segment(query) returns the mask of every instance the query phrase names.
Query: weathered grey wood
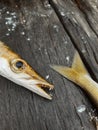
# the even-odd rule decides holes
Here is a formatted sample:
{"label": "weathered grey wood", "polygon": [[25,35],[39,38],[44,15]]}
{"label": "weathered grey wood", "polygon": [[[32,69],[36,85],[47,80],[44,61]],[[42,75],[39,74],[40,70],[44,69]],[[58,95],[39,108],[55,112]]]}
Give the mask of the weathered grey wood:
{"label": "weathered grey wood", "polygon": [[51,2],[52,6],[56,9],[55,10],[65,29],[69,35],[75,46],[79,51],[81,55],[84,59],[86,66],[88,66],[89,70],[90,71],[92,76],[98,81],[98,67],[97,63],[98,59],[97,55],[98,49],[98,39],[96,35],[90,27],[88,23],[86,18],[85,18],[83,14],[75,3],[70,0],[71,1],[66,1],[54,0],[52,1]]}
{"label": "weathered grey wood", "polygon": [[90,26],[97,36],[98,36],[98,14],[97,16],[98,12],[98,0],[92,0],[94,1],[90,0],[84,0],[86,1],[80,0],[75,0],[75,1],[77,5],[84,14],[86,18],[86,19]]}
{"label": "weathered grey wood", "polygon": [[[8,1],[1,0],[0,3],[0,13],[1,11],[0,18],[0,40],[4,41],[10,47],[19,54],[44,78],[49,75],[48,81],[54,84],[55,88],[55,91],[53,91],[53,100],[49,101],[42,98],[24,88],[21,87],[13,83],[2,77],[0,77],[0,130],[60,130],[95,130],[95,126],[90,120],[89,112],[91,111],[92,105],[86,94],[77,86],[50,69],[49,64],[59,64],[66,65],[70,66],[71,65],[75,49],[73,42],[77,44],[82,42],[81,38],[75,38],[79,33],[75,33],[79,30],[85,39],[89,41],[91,40],[90,36],[91,36],[95,43],[97,38],[94,32],[93,32],[89,26],[85,31],[82,29],[83,25],[77,24],[73,22],[70,25],[70,20],[65,18],[68,24],[63,23],[67,26],[62,27],[62,19],[60,22],[57,13],[56,15],[58,9],[67,9],[62,7],[60,3],[55,5],[57,6],[57,10],[55,10],[55,7],[48,4],[48,1],[42,0],[33,0],[29,1],[25,0],[16,2],[12,0]],[[87,107],[87,110],[81,114],[77,112],[76,108],[83,104]],[[83,41],[83,45],[79,44],[78,49],[83,50],[87,46],[91,50],[92,54],[93,52],[92,48],[97,49],[95,45],[91,47],[88,46]],[[89,60],[87,60],[89,51],[83,54],[88,64],[90,64]],[[17,26],[12,30],[8,31],[8,29],[13,29],[15,22]],[[12,18],[13,21],[9,20],[5,18]],[[74,33],[72,36],[71,32],[72,28],[73,29],[72,33]],[[72,9],[70,5],[68,9]],[[90,35],[88,38],[88,31]],[[83,20],[86,19],[82,16]],[[11,23],[5,23],[11,21]],[[95,74],[93,68],[92,70]],[[61,16],[61,18],[65,21]],[[65,27],[67,28],[65,31]],[[13,15],[11,14],[16,13]]]}

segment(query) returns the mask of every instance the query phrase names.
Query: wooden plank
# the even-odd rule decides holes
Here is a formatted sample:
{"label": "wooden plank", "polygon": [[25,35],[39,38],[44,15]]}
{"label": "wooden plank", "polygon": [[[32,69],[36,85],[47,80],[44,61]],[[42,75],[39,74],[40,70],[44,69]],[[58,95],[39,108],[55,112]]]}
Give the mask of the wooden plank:
{"label": "wooden plank", "polygon": [[95,33],[89,25],[86,18],[85,17],[76,4],[70,0],[71,1],[67,1],[53,0],[51,3],[55,10],[65,29],[69,35],[71,39],[72,40],[74,45],[79,51],[81,55],[85,62],[86,66],[87,66],[89,71],[95,80],[98,81],[98,69],[97,64],[98,58],[97,60],[98,44],[98,39]]}
{"label": "wooden plank", "polygon": [[98,11],[98,1],[96,0],[91,1],[93,0],[85,0],[85,2],[82,0],[75,0],[75,1],[77,5],[84,14],[86,18],[86,19],[90,26],[97,36],[98,36],[98,15],[97,17]]}
{"label": "wooden plank", "polygon": [[[25,1],[27,0],[16,2],[11,0],[9,1],[0,1],[0,39],[3,41],[15,51],[23,57],[37,72],[45,78],[49,75],[48,81],[54,84],[55,90],[53,93],[53,100],[51,101],[46,100],[19,86],[9,81],[2,77],[0,77],[0,130],[32,130],[84,130],[95,130],[93,123],[94,122],[90,122],[90,118],[89,113],[92,107],[91,103],[81,89],[69,81],[53,71],[49,68],[49,64],[54,64],[71,65],[75,49],[73,45],[73,39],[67,35],[70,33],[64,29],[56,14],[54,10],[48,2],[49,1],[37,0]],[[77,107],[82,105],[83,103],[88,109],[82,113],[77,113]],[[73,25],[68,28],[72,29]],[[92,32],[93,36],[96,35]],[[87,37],[84,39],[88,39]]]}

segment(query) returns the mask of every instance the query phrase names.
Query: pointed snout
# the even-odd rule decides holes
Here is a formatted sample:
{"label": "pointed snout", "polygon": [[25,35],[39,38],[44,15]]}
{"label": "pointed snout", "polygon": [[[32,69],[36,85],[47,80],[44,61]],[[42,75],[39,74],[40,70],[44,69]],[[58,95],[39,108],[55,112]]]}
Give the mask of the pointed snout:
{"label": "pointed snout", "polygon": [[49,83],[38,75],[38,74],[31,69],[31,72],[27,74],[29,75],[27,76],[31,77],[26,79],[25,77],[26,81],[27,85],[28,83],[27,87],[28,89],[41,96],[47,99],[50,99],[51,101],[52,98],[53,97],[44,90],[45,89],[47,88],[49,91],[53,89],[55,87],[53,85]]}
{"label": "pointed snout", "polygon": [[[31,74],[33,75],[27,74],[25,72],[24,76],[25,74],[25,78],[23,75],[23,78],[21,74],[21,78],[20,76],[18,79],[21,83],[20,84],[33,92],[47,99],[50,99],[51,101],[52,98],[53,97],[44,90],[46,87],[49,91],[53,89],[55,87],[49,83],[45,80],[41,78],[38,74],[34,72],[34,73]],[[33,73],[33,70],[32,71]]]}

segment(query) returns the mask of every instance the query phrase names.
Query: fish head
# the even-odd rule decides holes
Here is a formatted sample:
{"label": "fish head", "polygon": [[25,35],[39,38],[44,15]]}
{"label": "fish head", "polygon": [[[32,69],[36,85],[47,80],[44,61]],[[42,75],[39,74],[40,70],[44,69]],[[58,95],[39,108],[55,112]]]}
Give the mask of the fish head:
{"label": "fish head", "polygon": [[5,46],[4,44],[0,42],[0,75],[1,75],[14,82],[17,84],[22,86],[26,88],[43,97],[48,99],[52,99],[52,98],[44,89],[44,88],[48,88],[49,90],[53,89],[54,86],[49,83],[37,74],[28,63],[24,60],[18,55],[12,51],[11,51],[9,47]]}

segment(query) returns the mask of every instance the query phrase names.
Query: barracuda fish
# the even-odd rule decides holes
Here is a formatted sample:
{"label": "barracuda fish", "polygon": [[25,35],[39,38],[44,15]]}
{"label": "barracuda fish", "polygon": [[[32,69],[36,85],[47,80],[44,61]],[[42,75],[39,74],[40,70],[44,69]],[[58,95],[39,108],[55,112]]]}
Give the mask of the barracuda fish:
{"label": "barracuda fish", "polygon": [[0,75],[1,75],[14,82],[17,84],[22,86],[26,88],[43,97],[51,100],[52,98],[49,94],[45,92],[43,88],[46,88],[53,89],[54,86],[50,84],[38,75],[30,66],[31,65],[28,65],[26,61],[22,59],[19,55],[15,54],[11,49],[2,42],[0,40]]}
{"label": "barracuda fish", "polygon": [[80,87],[86,91],[91,98],[93,102],[94,102],[98,109],[98,83],[95,82],[90,76],[81,59],[78,53],[79,52],[76,52],[73,62],[72,67],[61,66],[55,65],[53,65],[49,66],[60,74],[62,75],[71,81],[75,83],[80,86]]}

